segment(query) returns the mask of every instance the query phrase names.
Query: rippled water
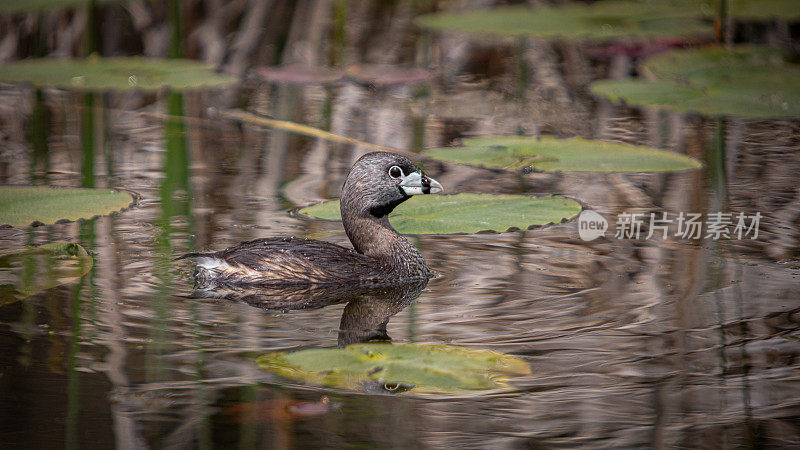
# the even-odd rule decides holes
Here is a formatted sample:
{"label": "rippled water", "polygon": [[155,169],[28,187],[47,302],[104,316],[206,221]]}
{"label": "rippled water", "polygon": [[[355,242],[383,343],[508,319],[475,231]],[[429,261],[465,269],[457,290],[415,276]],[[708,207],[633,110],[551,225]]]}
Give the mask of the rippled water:
{"label": "rippled water", "polygon": [[[427,161],[424,168],[451,192],[543,192],[572,196],[613,221],[620,212],[712,212],[724,209],[763,214],[758,240],[604,239],[582,242],[575,221],[534,230],[495,234],[411,237],[438,274],[414,301],[375,300],[368,311],[345,308],[346,295],[330,294],[306,308],[264,308],[232,300],[191,298],[190,265],[170,259],[188,250],[219,249],[250,238],[291,235],[348,243],[339,223],[310,220],[288,212],[295,207],[336,196],[351,163],[367,149],[224,121],[210,107],[242,95],[255,99],[261,112],[314,125],[370,142],[406,149],[446,144],[465,133],[510,133],[526,125],[514,101],[498,103],[494,116],[431,107],[407,88],[377,89],[349,83],[338,89],[258,87],[255,91],[188,94],[183,100],[188,121],[163,123],[167,97],[105,96],[106,110],[96,110],[99,123],[93,178],[95,185],[129,189],[142,195],[134,209],[82,222],[26,229],[0,229],[0,247],[72,240],[94,252],[95,266],[85,278],[0,307],[0,442],[25,448],[78,447],[352,447],[540,447],[585,445],[595,447],[747,447],[800,445],[800,262],[797,258],[800,150],[797,122],[727,122],[728,156],[721,170],[712,152],[716,121],[588,103],[586,116],[536,114],[550,132],[566,134],[571,124],[585,136],[659,145],[704,159],[705,170],[674,174],[511,174]],[[372,328],[389,318],[386,333],[396,342],[440,343],[496,350],[519,356],[530,364],[532,376],[514,381],[512,392],[441,397],[371,391],[366,394],[304,386],[258,369],[253,356],[272,350],[338,346],[344,316]],[[30,111],[30,91],[4,89],[2,183],[81,186],[87,174],[80,138],[81,97],[52,91],[44,96],[52,115],[47,154],[37,158],[24,137],[24,120],[12,111]],[[453,101],[469,91],[435,98]]]}

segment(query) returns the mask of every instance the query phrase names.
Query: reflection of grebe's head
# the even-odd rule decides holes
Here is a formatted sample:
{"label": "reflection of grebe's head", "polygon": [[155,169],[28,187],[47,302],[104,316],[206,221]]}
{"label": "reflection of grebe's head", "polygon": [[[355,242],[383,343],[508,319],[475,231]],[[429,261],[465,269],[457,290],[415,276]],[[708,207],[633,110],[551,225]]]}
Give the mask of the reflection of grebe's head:
{"label": "reflection of grebe's head", "polygon": [[442,186],[436,181],[426,176],[406,157],[398,154],[383,152],[374,152],[366,154],[357,160],[347,177],[342,190],[341,201],[342,215],[353,213],[364,216],[368,214],[377,217],[382,217],[388,214],[398,205],[413,195],[424,194],[435,194],[443,191]]}

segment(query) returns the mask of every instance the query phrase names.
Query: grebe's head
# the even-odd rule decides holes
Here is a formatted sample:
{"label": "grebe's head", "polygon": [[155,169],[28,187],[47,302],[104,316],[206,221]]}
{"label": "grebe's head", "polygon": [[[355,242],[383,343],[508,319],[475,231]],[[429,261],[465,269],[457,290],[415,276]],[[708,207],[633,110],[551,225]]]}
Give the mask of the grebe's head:
{"label": "grebe's head", "polygon": [[353,213],[360,215],[368,214],[378,218],[388,215],[398,205],[413,195],[424,194],[435,194],[443,191],[442,186],[435,180],[424,175],[417,166],[406,157],[398,154],[383,152],[373,152],[364,155],[355,162],[342,188],[341,203],[342,215]]}

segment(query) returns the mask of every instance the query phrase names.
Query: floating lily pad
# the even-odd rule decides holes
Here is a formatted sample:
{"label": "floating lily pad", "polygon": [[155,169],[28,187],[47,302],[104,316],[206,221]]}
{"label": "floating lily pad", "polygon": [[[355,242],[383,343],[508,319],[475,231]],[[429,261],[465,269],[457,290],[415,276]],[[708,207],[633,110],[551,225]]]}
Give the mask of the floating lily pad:
{"label": "floating lily pad", "polygon": [[420,68],[410,68],[391,65],[375,64],[357,64],[347,68],[347,75],[354,80],[363,84],[380,85],[384,86],[408,84],[417,84],[429,82],[433,77],[430,71]]}
{"label": "floating lily pad", "polygon": [[658,172],[688,170],[703,167],[698,160],[685,155],[647,147],[574,138],[562,139],[550,137],[502,136],[487,136],[463,140],[465,147],[457,148],[443,148],[424,151],[426,155],[436,159],[471,165],[508,170],[518,170],[530,167],[537,170],[548,171],[634,172]]}
{"label": "floating lily pad", "polygon": [[653,80],[632,79],[620,80],[602,80],[592,84],[591,89],[597,95],[631,104],[657,106],[682,112],[695,112],[712,116],[735,116],[761,118],[800,117],[800,65],[785,63],[777,50],[750,46],[735,47],[730,49],[712,46],[706,48],[690,50],[674,50],[648,59],[642,66],[643,71],[652,75]]}
{"label": "floating lily pad", "polygon": [[344,76],[344,72],[338,69],[326,67],[303,65],[289,65],[283,66],[258,67],[254,72],[258,77],[266,81],[277,83],[292,84],[330,84],[341,80]]}
{"label": "floating lily pad", "polygon": [[693,49],[676,49],[647,59],[641,66],[641,70],[652,74],[656,79],[673,81],[706,88],[726,82],[739,83],[751,81],[751,84],[758,84],[765,80],[759,79],[751,80],[753,76],[760,77],[776,71],[792,71],[789,75],[796,76],[800,73],[798,65],[785,62],[779,49],[749,45],[733,47],[709,46]]}
{"label": "floating lily pad", "polygon": [[[644,0],[638,1],[612,0],[589,3],[575,2],[562,6],[543,6],[536,8],[516,6],[461,12],[449,12],[424,15],[417,18],[415,22],[421,26],[433,29],[499,36],[526,36],[551,39],[581,40],[594,42],[627,39],[650,39],[662,37],[710,37],[713,33],[712,18],[716,17],[719,9],[718,0]],[[727,14],[736,20],[745,21],[763,21],[775,19],[794,20],[800,18],[800,11],[796,0],[728,0]]]}
{"label": "floating lily pad", "polygon": [[286,377],[312,384],[357,390],[364,390],[380,383],[387,391],[406,390],[423,393],[450,393],[466,391],[508,389],[507,380],[512,377],[525,376],[531,373],[528,364],[513,356],[491,351],[440,345],[394,344],[355,344],[342,349],[311,349],[288,353],[276,352],[259,357],[257,361],[260,367]]}
{"label": "floating lily pad", "polygon": [[[775,19],[791,20],[800,18],[800,9],[797,0],[727,0],[727,14],[735,19],[742,21],[765,21]],[[683,4],[695,7],[699,6],[701,10],[706,12],[706,16],[711,17],[718,13],[719,5],[719,0],[683,0]]]}
{"label": "floating lily pad", "polygon": [[418,25],[428,28],[500,36],[524,36],[554,39],[604,41],[622,39],[646,39],[671,36],[689,37],[712,36],[713,28],[710,22],[702,19],[706,12],[697,5],[680,4],[663,1],[624,1],[605,1],[588,4],[577,2],[564,6],[544,6],[533,8],[515,6],[465,12],[441,13],[420,16],[415,20]]}
{"label": "floating lily pad", "polygon": [[31,84],[40,87],[57,87],[90,91],[135,89],[142,90],[158,90],[164,88],[175,90],[184,90],[231,85],[237,81],[234,77],[216,72],[211,68],[198,61],[175,59],[162,59],[138,57],[59,59],[46,58],[21,60],[0,65],[0,82]]}
{"label": "floating lily pad", "polygon": [[77,244],[65,242],[56,242],[34,247],[23,247],[0,249],[0,305],[6,304],[23,299],[38,292],[68,283],[85,275],[93,267],[93,259],[84,248]]}
{"label": "floating lily pad", "polygon": [[[443,234],[474,233],[490,230],[501,232],[514,228],[521,229],[558,222],[569,219],[580,213],[581,205],[573,200],[561,197],[536,197],[524,195],[465,194],[452,195],[436,195],[416,196],[400,205],[389,215],[392,226],[399,232],[405,234]],[[331,220],[340,220],[339,200],[322,203],[301,209],[301,213],[314,217]]]}
{"label": "floating lily pad", "polygon": [[99,215],[106,215],[129,207],[135,201],[130,193],[107,189],[63,188],[24,186],[0,186],[0,225],[25,226],[35,223],[49,224],[63,220],[72,221],[83,218],[89,218]]}

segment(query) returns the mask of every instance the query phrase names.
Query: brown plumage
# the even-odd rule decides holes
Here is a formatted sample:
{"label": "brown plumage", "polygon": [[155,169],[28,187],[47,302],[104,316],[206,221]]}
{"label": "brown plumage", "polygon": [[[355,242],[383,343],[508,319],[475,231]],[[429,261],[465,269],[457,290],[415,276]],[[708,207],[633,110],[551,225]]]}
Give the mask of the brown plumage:
{"label": "brown plumage", "polygon": [[382,152],[374,152],[362,156],[353,166],[343,186],[341,198],[341,212],[344,229],[355,250],[327,242],[291,237],[266,238],[243,243],[223,251],[211,253],[189,253],[177,259],[192,258],[197,261],[195,275],[196,288],[201,290],[248,285],[337,285],[360,286],[395,285],[428,278],[432,275],[420,252],[390,226],[387,216],[395,207],[416,194],[436,193],[442,190],[437,182],[424,176],[411,161],[400,155]]}

